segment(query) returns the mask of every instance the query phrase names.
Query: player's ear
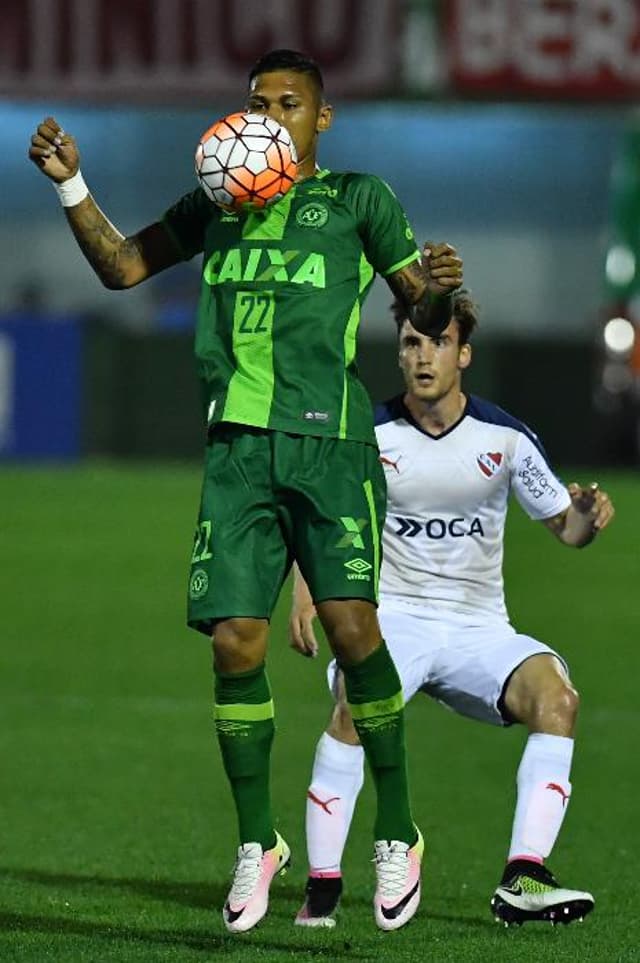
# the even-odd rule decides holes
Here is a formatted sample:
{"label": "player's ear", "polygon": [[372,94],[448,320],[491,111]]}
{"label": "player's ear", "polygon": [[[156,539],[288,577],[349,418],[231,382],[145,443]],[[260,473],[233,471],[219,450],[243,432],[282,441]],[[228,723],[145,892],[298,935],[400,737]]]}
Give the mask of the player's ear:
{"label": "player's ear", "polygon": [[465,370],[471,364],[472,356],[472,350],[471,345],[467,342],[460,347],[459,351],[458,368],[461,370]]}
{"label": "player's ear", "polygon": [[320,108],[316,125],[316,129],[317,133],[327,131],[331,126],[333,118],[333,108],[330,104],[323,103]]}

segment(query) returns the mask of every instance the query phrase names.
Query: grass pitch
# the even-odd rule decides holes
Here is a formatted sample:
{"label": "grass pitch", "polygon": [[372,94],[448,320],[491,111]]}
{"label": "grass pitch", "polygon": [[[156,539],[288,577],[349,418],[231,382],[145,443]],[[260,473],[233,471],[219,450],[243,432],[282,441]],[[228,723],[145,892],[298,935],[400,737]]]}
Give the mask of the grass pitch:
{"label": "grass pitch", "polygon": [[370,909],[374,878],[371,857],[372,791],[366,784],[345,859],[346,890],[338,927],[332,931],[305,931],[292,926],[306,876],[303,836],[304,800],[315,742],[329,711],[323,676],[327,653],[311,665],[287,648],[285,597],[274,618],[269,665],[279,728],[273,758],[275,810],[295,858],[289,875],[273,884],[270,914],[258,929],[240,938],[226,935],[220,915],[235,851],[235,822],[213,735],[208,643],[183,626],[185,579],[199,488],[199,472],[194,468],[89,466],[55,471],[4,469],[0,475],[2,565],[0,571],[2,646],[0,653],[0,960],[65,963],[199,963],[203,961],[428,961],[447,963],[583,961],[626,963],[640,959],[640,927],[637,910],[637,754],[640,726],[637,692],[639,594],[637,477],[612,474],[602,480],[616,501],[619,517],[600,542],[584,551],[570,551],[513,508],[508,530],[506,575],[512,619],[525,631],[557,647],[567,657],[583,701],[573,779],[574,796],[551,866],[564,883],[594,891],[597,910],[581,925],[553,929],[543,923],[506,931],[493,922],[487,904],[501,870],[510,830],[516,769],[524,735],[520,729],[502,731],[460,719],[422,698],[408,708],[408,736],[415,815],[428,841],[422,907],[412,925],[394,934],[377,932]]}

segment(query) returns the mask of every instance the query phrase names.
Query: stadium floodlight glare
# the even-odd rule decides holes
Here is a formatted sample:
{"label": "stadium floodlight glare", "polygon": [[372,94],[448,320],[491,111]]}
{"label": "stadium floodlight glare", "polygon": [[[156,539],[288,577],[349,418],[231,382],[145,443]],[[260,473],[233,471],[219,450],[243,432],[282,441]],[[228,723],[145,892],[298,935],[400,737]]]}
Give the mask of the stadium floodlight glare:
{"label": "stadium floodlight glare", "polygon": [[625,286],[630,284],[634,279],[636,272],[636,258],[634,252],[627,246],[622,244],[612,245],[607,254],[605,264],[605,271],[608,282],[617,286]]}
{"label": "stadium floodlight glare", "polygon": [[633,347],[635,339],[635,330],[633,324],[627,319],[623,317],[614,317],[609,320],[604,327],[603,336],[606,348],[612,355],[626,355],[630,353]]}

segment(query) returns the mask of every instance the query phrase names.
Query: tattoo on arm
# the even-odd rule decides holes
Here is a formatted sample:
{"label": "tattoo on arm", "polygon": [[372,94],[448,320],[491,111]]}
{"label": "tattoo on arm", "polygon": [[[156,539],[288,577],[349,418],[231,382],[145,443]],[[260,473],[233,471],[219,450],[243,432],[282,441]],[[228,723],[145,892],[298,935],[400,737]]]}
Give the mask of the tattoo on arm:
{"label": "tattoo on arm", "polygon": [[118,289],[130,286],[145,277],[141,246],[138,237],[124,237],[109,221],[90,195],[78,205],[65,209],[66,216],[75,237],[84,255],[104,285],[109,288]]}
{"label": "tattoo on arm", "polygon": [[426,290],[427,279],[424,269],[419,261],[415,260],[411,262],[388,279],[390,286],[395,296],[410,306],[416,303]]}
{"label": "tattoo on arm", "polygon": [[392,291],[407,307],[407,316],[413,325],[420,333],[434,336],[441,334],[451,320],[453,312],[452,294],[438,294],[429,290],[427,276],[420,261],[413,261],[388,279]]}

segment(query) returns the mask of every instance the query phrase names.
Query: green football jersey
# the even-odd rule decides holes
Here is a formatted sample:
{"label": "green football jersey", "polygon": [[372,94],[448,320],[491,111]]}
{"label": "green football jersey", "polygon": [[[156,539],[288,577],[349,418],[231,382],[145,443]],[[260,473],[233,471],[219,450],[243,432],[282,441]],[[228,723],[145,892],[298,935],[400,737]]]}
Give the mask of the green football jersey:
{"label": "green football jersey", "polygon": [[211,202],[200,188],[180,199],[164,216],[163,222],[185,260],[203,252],[202,288],[199,301],[195,344],[208,424],[224,421],[287,432],[341,438],[375,443],[371,402],[356,369],[356,341],[363,303],[376,273],[387,276],[420,256],[407,218],[389,186],[373,175],[324,171],[297,184],[278,202],[260,213],[228,213]]}

